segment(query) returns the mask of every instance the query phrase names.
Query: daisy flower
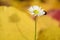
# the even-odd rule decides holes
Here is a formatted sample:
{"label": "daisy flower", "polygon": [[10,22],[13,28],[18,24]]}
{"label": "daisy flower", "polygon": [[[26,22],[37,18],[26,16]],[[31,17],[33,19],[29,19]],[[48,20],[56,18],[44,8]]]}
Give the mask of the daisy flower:
{"label": "daisy flower", "polygon": [[36,16],[41,16],[45,14],[44,10],[42,9],[40,8],[42,7],[36,6],[32,6],[28,9],[30,13],[30,14]]}

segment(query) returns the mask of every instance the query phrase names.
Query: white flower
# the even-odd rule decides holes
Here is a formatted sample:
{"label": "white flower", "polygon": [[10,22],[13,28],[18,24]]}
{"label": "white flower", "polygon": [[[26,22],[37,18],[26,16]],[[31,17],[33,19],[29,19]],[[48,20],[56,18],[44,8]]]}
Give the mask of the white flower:
{"label": "white flower", "polygon": [[30,13],[30,14],[36,16],[41,16],[45,14],[44,10],[42,9],[41,8],[41,7],[36,6],[32,6],[28,9]]}

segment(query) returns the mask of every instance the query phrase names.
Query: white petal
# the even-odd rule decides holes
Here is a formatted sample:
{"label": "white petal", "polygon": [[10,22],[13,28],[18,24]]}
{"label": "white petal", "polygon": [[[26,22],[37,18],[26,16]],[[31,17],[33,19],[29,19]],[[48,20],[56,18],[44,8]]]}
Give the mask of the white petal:
{"label": "white petal", "polygon": [[38,16],[41,16],[45,14],[43,12],[39,12]]}
{"label": "white petal", "polygon": [[41,14],[38,14],[38,16],[41,16]]}
{"label": "white petal", "polygon": [[44,12],[45,11],[41,9],[40,12]]}
{"label": "white petal", "polygon": [[32,12],[29,14],[34,15],[34,13]]}
{"label": "white petal", "polygon": [[37,6],[32,6],[34,10],[39,10],[41,8]]}
{"label": "white petal", "polygon": [[40,11],[41,10],[41,6],[38,10]]}
{"label": "white petal", "polygon": [[33,12],[33,8],[31,6],[28,10],[31,12]]}

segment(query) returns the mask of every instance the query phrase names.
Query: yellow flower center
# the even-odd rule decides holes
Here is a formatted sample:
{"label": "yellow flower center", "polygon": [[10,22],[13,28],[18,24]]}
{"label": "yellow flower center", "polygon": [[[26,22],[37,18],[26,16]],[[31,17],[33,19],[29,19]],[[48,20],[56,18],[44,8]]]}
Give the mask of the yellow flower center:
{"label": "yellow flower center", "polygon": [[37,10],[32,11],[36,14],[38,14],[40,12]]}

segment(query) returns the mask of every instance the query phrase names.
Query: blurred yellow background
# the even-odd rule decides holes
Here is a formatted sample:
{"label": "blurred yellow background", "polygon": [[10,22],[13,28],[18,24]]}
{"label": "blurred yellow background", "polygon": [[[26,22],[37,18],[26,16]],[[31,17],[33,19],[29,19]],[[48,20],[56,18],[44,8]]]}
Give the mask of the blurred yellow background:
{"label": "blurred yellow background", "polygon": [[[19,9],[22,9],[20,8],[24,9],[28,8],[30,6],[35,5],[40,6],[44,9],[47,10],[52,9],[56,9],[56,8],[60,9],[60,1],[58,0],[4,0],[5,2],[9,3],[9,5],[16,7]],[[2,0],[2,1],[3,1],[3,0]]]}
{"label": "blurred yellow background", "polygon": [[[1,4],[0,5],[4,5],[5,6],[6,5],[6,6],[11,6],[11,7],[17,8],[19,10],[19,12],[16,12],[16,15],[17,13],[20,13],[20,14],[18,14],[22,20],[21,21],[21,23],[18,23],[21,28],[21,30],[23,30],[24,35],[27,36],[27,38],[29,38],[29,40],[33,40],[34,39],[34,37],[32,37],[32,35],[34,36],[34,29],[35,29],[35,21],[31,18],[31,15],[30,16],[27,10],[29,7],[33,5],[41,6],[45,11],[51,10],[51,9],[60,9],[60,0],[0,0],[0,2]],[[43,16],[43,17],[37,17],[37,32],[39,32],[40,31],[40,29],[43,29],[47,27],[51,26],[51,27],[58,26],[58,22],[54,20],[49,18],[48,16]],[[6,35],[7,33],[5,33],[6,32],[7,28],[4,28],[5,31],[1,32],[1,35],[2,37],[0,38],[0,40],[4,40],[5,39],[5,40],[10,40],[10,39],[7,39],[8,38],[8,36],[6,37]],[[11,38],[11,40],[25,40],[25,39],[23,39],[23,36],[22,39],[16,38],[16,36],[18,37],[19,36],[19,37],[21,37],[19,36],[20,34],[19,33],[12,33],[12,32],[9,33],[12,34],[11,37],[13,36],[13,39]],[[15,12],[15,9],[11,8],[11,11],[10,8],[7,7],[8,10],[9,10],[9,12],[13,12],[14,13]],[[15,24],[12,24],[10,26],[8,25],[10,27],[11,26],[11,28],[14,30]],[[6,10],[5,15],[6,15],[6,13],[9,13]],[[9,31],[13,31],[10,28]],[[1,11],[1,8],[0,8],[0,11]],[[4,26],[7,27],[7,25]],[[16,34],[19,34],[18,36]],[[4,12],[2,11],[1,13]],[[24,17],[25,19],[23,19]],[[29,27],[30,29],[28,29]],[[4,19],[5,17],[3,18]],[[4,9],[4,7],[3,8]],[[14,10],[14,12],[13,11]],[[24,15],[26,15],[24,16]],[[47,25],[47,24],[49,24]],[[24,26],[22,27],[22,26]],[[27,30],[29,30],[27,31]],[[3,35],[3,34],[5,34]],[[13,9],[13,10],[12,9]],[[21,12],[21,13],[20,12]],[[7,16],[8,17],[8,16]],[[48,20],[48,21],[47,20]],[[7,22],[7,21],[6,21]],[[53,22],[53,23],[52,23]],[[7,24],[8,24],[8,23]],[[32,24],[31,23],[32,23]],[[13,27],[13,28],[12,28]],[[29,31],[29,32],[28,32]],[[25,32],[25,33],[24,33]],[[37,34],[38,34],[38,33]],[[4,38],[4,39],[3,39]],[[16,39],[15,38],[16,38]],[[39,40],[39,39],[38,40]]]}

